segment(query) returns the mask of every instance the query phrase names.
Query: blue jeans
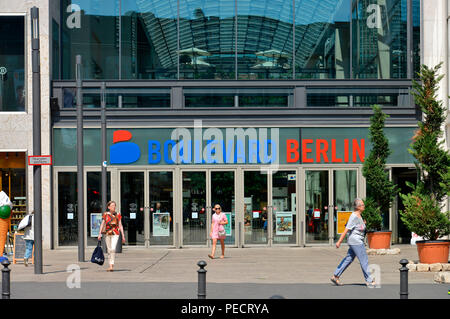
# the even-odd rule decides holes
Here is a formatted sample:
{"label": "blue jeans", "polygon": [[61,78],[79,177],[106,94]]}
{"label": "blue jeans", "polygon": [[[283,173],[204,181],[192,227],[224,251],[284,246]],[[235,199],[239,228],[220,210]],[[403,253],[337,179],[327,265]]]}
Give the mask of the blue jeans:
{"label": "blue jeans", "polygon": [[27,259],[31,258],[33,249],[34,241],[35,240],[25,240],[26,245],[26,249],[25,253],[24,258]]}
{"label": "blue jeans", "polygon": [[349,245],[349,250],[348,248],[347,254],[337,267],[334,273],[335,277],[340,277],[341,275],[346,269],[353,261],[356,256],[360,263],[361,268],[366,282],[372,282],[373,280],[370,275],[368,268],[368,258],[364,244],[360,245]]}

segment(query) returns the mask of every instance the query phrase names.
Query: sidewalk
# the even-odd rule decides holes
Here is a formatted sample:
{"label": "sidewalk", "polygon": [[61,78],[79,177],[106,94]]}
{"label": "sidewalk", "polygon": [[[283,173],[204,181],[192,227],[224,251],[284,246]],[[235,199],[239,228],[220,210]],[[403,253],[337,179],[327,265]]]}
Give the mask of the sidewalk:
{"label": "sidewalk", "polygon": [[[297,247],[226,249],[226,259],[208,259],[209,248],[157,249],[140,249],[125,246],[122,253],[116,255],[116,264],[114,273],[106,272],[107,260],[102,267],[89,262],[77,263],[77,249],[52,250],[44,251],[43,258],[43,275],[34,275],[34,265],[25,268],[22,263],[11,265],[11,290],[12,298],[105,298],[104,289],[123,298],[196,298],[198,261],[206,260],[208,298],[268,298],[276,294],[289,298],[399,298],[399,261],[404,258],[410,260],[418,259],[416,246],[404,245],[396,245],[392,248],[400,248],[402,252],[398,255],[369,256],[369,263],[380,265],[382,289],[369,289],[365,287],[362,273],[357,259],[341,277],[345,287],[332,286],[329,279],[340,260],[345,256],[347,249],[345,245],[338,249],[331,247]],[[410,292],[417,291],[416,298],[449,298],[447,285],[435,284],[433,280],[434,273],[409,272]],[[66,271],[71,264],[80,266],[81,289],[67,289],[66,281],[71,274]],[[86,250],[86,259],[90,260],[91,250]],[[216,255],[221,256],[219,247]]]}

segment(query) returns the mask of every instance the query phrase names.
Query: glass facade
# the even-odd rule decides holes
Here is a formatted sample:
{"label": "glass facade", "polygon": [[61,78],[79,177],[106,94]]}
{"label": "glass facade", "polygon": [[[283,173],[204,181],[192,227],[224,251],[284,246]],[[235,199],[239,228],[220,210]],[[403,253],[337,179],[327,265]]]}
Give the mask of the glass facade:
{"label": "glass facade", "polygon": [[25,111],[25,99],[26,95],[25,90],[26,86],[25,81],[25,69],[24,65],[25,61],[25,16],[0,16],[0,111],[12,112]]}
{"label": "glass facade", "polygon": [[[62,79],[75,79],[75,55],[80,54],[83,58],[83,76],[87,79],[200,79],[225,80],[292,79],[388,79],[407,78],[407,0],[258,0],[122,0],[112,1],[86,0],[61,0],[63,14],[61,22],[61,46],[54,46],[62,51]],[[413,0],[413,58],[415,70],[419,66],[420,15],[420,0]]]}

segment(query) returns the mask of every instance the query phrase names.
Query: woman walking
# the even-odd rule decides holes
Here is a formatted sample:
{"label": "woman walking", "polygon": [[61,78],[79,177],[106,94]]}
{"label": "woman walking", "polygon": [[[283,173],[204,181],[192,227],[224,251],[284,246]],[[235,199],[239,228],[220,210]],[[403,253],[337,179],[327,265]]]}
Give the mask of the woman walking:
{"label": "woman walking", "polygon": [[217,240],[219,239],[221,244],[222,254],[220,258],[222,259],[224,258],[225,246],[224,241],[226,237],[226,233],[224,227],[228,222],[226,215],[222,211],[220,205],[216,204],[214,208],[215,212],[212,217],[212,222],[210,236],[213,242],[211,254],[207,255],[213,260],[216,248]]}
{"label": "woman walking", "polygon": [[347,233],[349,234],[347,242],[349,246],[347,254],[336,269],[333,276],[330,280],[336,285],[341,286],[342,284],[339,279],[342,274],[353,261],[356,256],[358,258],[366,283],[367,287],[371,288],[375,287],[375,282],[371,277],[368,268],[368,258],[364,242],[366,227],[361,215],[365,208],[364,203],[361,199],[357,198],[353,202],[354,211],[349,218],[345,230],[341,235],[335,247],[339,248]]}
{"label": "woman walking", "polygon": [[122,235],[122,243],[125,244],[125,238],[122,224],[121,219],[121,214],[115,211],[116,207],[116,203],[114,201],[110,201],[107,205],[107,211],[103,213],[102,219],[102,223],[100,227],[101,231],[98,237],[99,242],[101,240],[102,234],[105,234],[105,240],[108,252],[109,258],[109,268],[106,270],[111,273],[113,270],[115,259],[115,251],[119,237],[119,231]]}

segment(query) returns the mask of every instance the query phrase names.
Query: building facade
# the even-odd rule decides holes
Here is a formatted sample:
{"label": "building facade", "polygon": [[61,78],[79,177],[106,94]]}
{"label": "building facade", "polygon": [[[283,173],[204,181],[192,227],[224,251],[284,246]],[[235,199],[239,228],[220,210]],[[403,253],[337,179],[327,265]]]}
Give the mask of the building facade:
{"label": "building facade", "polygon": [[[100,107],[102,82],[106,85],[108,199],[115,200],[123,217],[127,245],[142,247],[182,247],[207,245],[213,204],[219,203],[230,218],[227,243],[235,247],[333,244],[339,236],[341,224],[355,197],[365,197],[365,181],[362,175],[362,161],[371,148],[368,132],[372,104],[380,104],[388,115],[386,131],[393,152],[388,161],[389,176],[407,192],[405,182],[416,180],[414,161],[407,150],[420,116],[410,92],[415,72],[422,62],[432,66],[443,60],[448,70],[447,1],[391,0],[275,0],[270,1],[228,0],[121,0],[99,1],[76,0],[0,3],[0,72],[2,77],[0,113],[0,186],[9,192],[18,212],[33,209],[33,187],[32,168],[26,164],[26,157],[32,154],[32,124],[30,7],[34,5],[40,9],[40,23],[42,154],[53,155],[53,166],[43,166],[43,241],[46,248],[76,246],[78,242],[76,92],[76,55],[82,56],[84,123],[84,235],[87,246],[96,245],[101,208],[101,158]],[[398,199],[384,219],[384,226],[393,230],[393,242],[409,242],[410,235],[399,218],[401,203]],[[447,106],[448,79],[445,75],[440,95]]]}

